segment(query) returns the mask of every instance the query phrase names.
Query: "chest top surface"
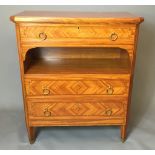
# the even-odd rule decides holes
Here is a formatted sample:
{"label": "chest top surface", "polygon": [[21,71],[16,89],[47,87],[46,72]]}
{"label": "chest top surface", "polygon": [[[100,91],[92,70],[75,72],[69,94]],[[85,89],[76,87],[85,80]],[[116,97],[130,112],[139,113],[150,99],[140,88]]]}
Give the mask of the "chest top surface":
{"label": "chest top surface", "polygon": [[21,22],[34,22],[43,23],[41,22],[50,23],[48,22],[53,23],[108,23],[112,22],[117,23],[122,23],[137,24],[141,23],[144,20],[143,17],[139,17],[134,15],[127,12],[62,12],[44,11],[25,11],[10,17],[11,20],[16,23]]}

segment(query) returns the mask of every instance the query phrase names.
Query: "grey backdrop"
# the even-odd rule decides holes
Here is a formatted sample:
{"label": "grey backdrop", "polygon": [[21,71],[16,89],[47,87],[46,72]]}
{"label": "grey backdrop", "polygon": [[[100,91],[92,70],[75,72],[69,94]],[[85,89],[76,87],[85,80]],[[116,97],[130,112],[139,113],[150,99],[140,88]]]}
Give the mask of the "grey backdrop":
{"label": "grey backdrop", "polygon": [[[0,6],[0,79],[0,149],[155,149],[155,81],[155,15],[155,6]],[[139,38],[138,49],[132,98],[131,112],[130,119],[128,140],[123,144],[120,140],[120,132],[118,127],[56,127],[41,129],[35,144],[31,145],[29,144],[25,127],[21,89],[18,58],[15,35],[15,25],[9,21],[9,17],[23,10],[35,10],[80,11],[93,11],[97,12],[108,11],[127,11],[145,18],[145,22],[141,25]]]}

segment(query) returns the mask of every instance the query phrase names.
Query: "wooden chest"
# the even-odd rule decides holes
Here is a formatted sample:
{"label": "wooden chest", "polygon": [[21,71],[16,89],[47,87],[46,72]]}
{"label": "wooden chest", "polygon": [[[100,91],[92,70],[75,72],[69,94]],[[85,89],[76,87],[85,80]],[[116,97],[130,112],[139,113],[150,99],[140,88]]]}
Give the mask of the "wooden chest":
{"label": "wooden chest", "polygon": [[123,142],[126,137],[126,133],[130,101],[136,52],[136,48],[138,35],[139,25],[143,20],[143,18],[134,16],[128,13],[94,13],[60,12],[48,12],[26,11],[11,17],[11,19],[16,25],[16,30],[19,56],[21,77],[23,92],[25,114],[26,122],[30,143],[34,142],[36,137],[35,132],[36,127],[45,126],[90,126],[117,125],[121,127],[121,137]]}

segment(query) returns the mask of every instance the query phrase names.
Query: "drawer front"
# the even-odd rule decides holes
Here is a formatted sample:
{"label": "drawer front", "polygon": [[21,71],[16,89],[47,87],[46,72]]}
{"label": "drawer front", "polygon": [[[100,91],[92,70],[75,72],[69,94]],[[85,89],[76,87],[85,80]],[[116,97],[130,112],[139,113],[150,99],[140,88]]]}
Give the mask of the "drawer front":
{"label": "drawer front", "polygon": [[105,101],[93,102],[87,101],[89,102],[83,101],[85,102],[79,102],[75,101],[75,103],[73,98],[73,101],[63,102],[51,101],[53,102],[33,102],[29,101],[28,103],[28,107],[29,117],[33,119],[34,118],[38,119],[43,118],[47,119],[58,118],[66,118],[70,117],[75,118],[81,118],[79,117],[86,118],[94,118],[98,116],[104,118],[110,118],[125,117],[126,111],[126,106],[125,102],[121,101],[115,101],[117,100],[109,101]]}
{"label": "drawer front", "polygon": [[127,95],[128,93],[128,88],[129,84],[127,80],[106,79],[92,80],[37,80],[27,79],[25,80],[26,92],[27,96],[43,96],[62,95]]}
{"label": "drawer front", "polygon": [[[43,44],[47,44],[50,42],[63,44],[64,42],[65,47],[67,42],[73,43],[84,44],[90,44],[93,40],[92,44],[94,41],[106,44],[133,44],[134,42],[135,28],[133,27],[120,27],[96,26],[63,26],[65,25],[57,26],[40,26],[35,25],[37,26],[22,26],[20,27],[21,39],[22,42],[34,42]],[[83,42],[79,42],[79,39],[83,39]]]}

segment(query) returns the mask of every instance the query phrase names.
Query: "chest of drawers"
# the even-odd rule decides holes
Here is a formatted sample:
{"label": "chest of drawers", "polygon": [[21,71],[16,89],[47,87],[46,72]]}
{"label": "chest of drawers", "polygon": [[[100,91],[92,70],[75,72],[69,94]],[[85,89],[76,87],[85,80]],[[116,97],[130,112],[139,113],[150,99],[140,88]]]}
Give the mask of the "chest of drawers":
{"label": "chest of drawers", "polygon": [[121,138],[123,142],[125,140],[128,121],[129,108],[130,102],[135,60],[138,35],[139,25],[143,20],[143,18],[134,16],[128,13],[90,13],[64,12],[26,11],[10,17],[11,19],[16,25],[16,29],[22,86],[26,124],[30,143],[34,143],[36,136],[36,128],[43,126],[89,126],[118,125],[121,129]]}

